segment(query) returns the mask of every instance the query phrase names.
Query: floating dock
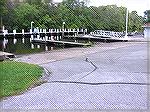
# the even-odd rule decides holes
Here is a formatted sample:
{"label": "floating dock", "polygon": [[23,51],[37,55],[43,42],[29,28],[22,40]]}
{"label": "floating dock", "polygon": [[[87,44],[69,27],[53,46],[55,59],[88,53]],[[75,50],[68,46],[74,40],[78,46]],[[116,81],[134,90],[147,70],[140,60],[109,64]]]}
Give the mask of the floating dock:
{"label": "floating dock", "polygon": [[77,36],[65,36],[65,38],[72,38],[85,39],[89,39],[102,40],[113,40],[116,41],[114,40],[119,41],[128,41],[129,39],[130,38],[119,37],[121,38],[109,37],[101,37],[88,35],[79,35]]}
{"label": "floating dock", "polygon": [[83,43],[73,42],[63,41],[49,40],[46,41],[42,40],[32,40],[33,43],[50,43],[59,44],[71,46],[91,46],[91,44],[87,43]]}

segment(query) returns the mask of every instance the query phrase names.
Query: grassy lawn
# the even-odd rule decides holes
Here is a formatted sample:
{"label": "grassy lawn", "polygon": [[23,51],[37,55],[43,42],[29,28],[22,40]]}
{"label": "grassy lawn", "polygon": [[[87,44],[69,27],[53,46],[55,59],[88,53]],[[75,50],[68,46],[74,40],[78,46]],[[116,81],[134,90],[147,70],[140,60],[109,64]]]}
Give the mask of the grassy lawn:
{"label": "grassy lawn", "polygon": [[0,62],[0,98],[4,97],[18,94],[24,91],[28,88],[33,84],[37,82],[38,78],[42,75],[43,69],[40,67],[36,65],[23,63],[19,62],[9,61],[3,61],[5,62]]}

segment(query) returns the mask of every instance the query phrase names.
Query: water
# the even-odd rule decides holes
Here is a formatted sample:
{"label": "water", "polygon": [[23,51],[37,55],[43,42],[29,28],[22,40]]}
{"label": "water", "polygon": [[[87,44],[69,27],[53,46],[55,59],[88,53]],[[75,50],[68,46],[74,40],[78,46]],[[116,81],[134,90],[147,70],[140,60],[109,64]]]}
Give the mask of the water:
{"label": "water", "polygon": [[62,46],[56,46],[52,45],[48,44],[50,45],[40,44],[34,44],[30,42],[30,38],[24,37],[26,38],[20,37],[22,38],[15,38],[17,39],[12,38],[0,40],[0,51],[3,51],[16,54],[27,54],[40,52],[53,50],[58,49],[62,49]]}
{"label": "water", "polygon": [[[34,37],[32,36],[30,37],[8,37],[0,40],[0,51],[2,51],[12,53],[18,55],[23,54],[27,54],[36,53],[40,52],[53,50],[67,48],[72,46],[66,46],[55,44],[49,44],[51,43],[46,44],[32,43],[31,42],[31,38],[33,39]],[[79,40],[72,38],[66,38],[64,39],[60,36],[54,36],[48,37],[49,36],[45,37],[48,39],[57,40],[65,41],[76,42],[86,43],[88,40],[83,40],[77,39]],[[43,37],[39,37],[38,35],[38,38],[45,38]]]}

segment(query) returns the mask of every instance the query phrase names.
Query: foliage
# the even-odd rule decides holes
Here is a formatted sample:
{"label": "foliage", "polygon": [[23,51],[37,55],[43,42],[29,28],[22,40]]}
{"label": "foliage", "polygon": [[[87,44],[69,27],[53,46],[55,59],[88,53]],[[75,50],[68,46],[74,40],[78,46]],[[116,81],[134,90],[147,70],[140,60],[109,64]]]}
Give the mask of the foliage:
{"label": "foliage", "polygon": [[0,62],[0,72],[1,70],[0,79],[1,77],[0,82],[1,87],[0,98],[7,96],[14,95],[24,91],[37,81],[39,77],[41,77],[43,70],[39,66],[30,64],[23,63],[19,62],[9,61],[3,61],[5,62]]}
{"label": "foliage", "polygon": [[146,10],[144,13],[145,21],[143,22],[147,23],[150,22],[150,10]]}
{"label": "foliage", "polygon": [[[26,0],[26,3],[20,4],[14,7],[12,19],[14,21],[9,22],[5,22],[5,25],[9,26],[14,29],[14,28],[19,30],[23,29],[28,30],[30,29],[30,22],[34,20],[34,27],[47,28],[47,29],[54,28],[62,28],[62,23],[65,22],[65,28],[87,28],[89,32],[95,30],[99,29],[115,31],[125,31],[125,26],[126,8],[124,7],[118,7],[115,5],[111,5],[95,7],[93,6],[87,7],[86,5],[88,2],[88,0],[63,0],[62,3],[57,4],[57,5],[52,2],[52,0]],[[142,31],[142,23],[143,19],[142,17],[138,15],[136,11],[134,11],[129,14],[129,31]],[[144,14],[147,15],[147,13]]]}
{"label": "foliage", "polygon": [[142,27],[141,27],[143,24],[143,19],[140,15],[139,17],[136,11],[132,11],[129,15],[129,19],[130,17],[129,22],[129,31],[141,31],[142,29]]}
{"label": "foliage", "polygon": [[2,25],[3,25],[2,21],[3,17],[7,12],[7,10],[5,6],[6,4],[6,0],[0,0],[0,31],[1,33]]}
{"label": "foliage", "polygon": [[2,16],[5,11],[5,6],[6,0],[0,0],[0,16]]}
{"label": "foliage", "polygon": [[33,4],[34,5],[31,5],[27,3],[23,4],[22,4],[15,8],[14,13],[14,17],[15,19],[14,24],[14,28],[19,30],[20,29],[28,29],[28,30],[30,29],[30,25],[31,21],[35,21],[34,22],[33,26],[35,27],[44,28],[48,28],[48,24],[52,21],[49,15],[44,13],[44,12],[43,8],[37,8],[37,6]]}

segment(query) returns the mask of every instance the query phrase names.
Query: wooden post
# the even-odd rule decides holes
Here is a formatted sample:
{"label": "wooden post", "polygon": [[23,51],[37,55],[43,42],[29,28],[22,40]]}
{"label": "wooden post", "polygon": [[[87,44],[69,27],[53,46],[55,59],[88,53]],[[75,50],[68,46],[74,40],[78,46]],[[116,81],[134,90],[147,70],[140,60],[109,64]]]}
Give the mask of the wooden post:
{"label": "wooden post", "polygon": [[60,41],[62,38],[62,36],[60,36]]}
{"label": "wooden post", "polygon": [[16,30],[13,30],[14,37],[16,34]]}
{"label": "wooden post", "polygon": [[51,29],[51,35],[53,33],[53,29]]}
{"label": "wooden post", "polygon": [[22,33],[24,36],[24,29],[22,29]]}
{"label": "wooden post", "polygon": [[62,31],[62,38],[64,38],[65,28],[65,22],[63,22]]}
{"label": "wooden post", "polygon": [[6,38],[4,36],[3,45],[4,50],[6,47],[7,42],[8,44],[8,39],[4,39]]}
{"label": "wooden post", "polygon": [[5,39],[4,37],[3,46],[3,52],[6,47]]}
{"label": "wooden post", "polygon": [[4,38],[6,35],[7,33],[8,35],[8,30],[3,30],[3,32]]}
{"label": "wooden post", "polygon": [[22,43],[25,43],[25,40],[23,36],[22,41]]}
{"label": "wooden post", "polygon": [[79,29],[77,29],[77,36],[79,32]]}
{"label": "wooden post", "polygon": [[37,45],[38,50],[40,47],[40,45]]}
{"label": "wooden post", "polygon": [[31,49],[34,49],[34,44],[31,43]]}
{"label": "wooden post", "polygon": [[55,49],[53,48],[55,47],[51,47],[51,50]]}
{"label": "wooden post", "polygon": [[16,44],[17,40],[14,36],[13,43]]}
{"label": "wooden post", "polygon": [[48,51],[48,46],[45,45],[45,51]]}
{"label": "wooden post", "polygon": [[33,35],[31,35],[30,42],[33,40],[34,40]]}
{"label": "wooden post", "polygon": [[32,29],[30,29],[30,34],[32,34]]}

